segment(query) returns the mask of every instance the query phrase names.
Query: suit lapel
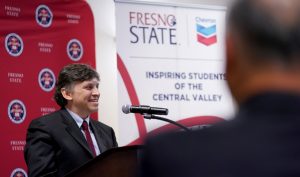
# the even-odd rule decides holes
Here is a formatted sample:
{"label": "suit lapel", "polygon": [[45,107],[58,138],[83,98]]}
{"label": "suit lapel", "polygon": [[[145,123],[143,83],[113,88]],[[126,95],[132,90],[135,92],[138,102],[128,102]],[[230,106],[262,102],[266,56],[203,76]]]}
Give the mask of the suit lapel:
{"label": "suit lapel", "polygon": [[103,137],[101,129],[99,129],[96,125],[95,127],[95,123],[93,119],[90,119],[90,123],[93,130],[94,130],[93,132],[95,136],[98,146],[100,150],[100,153],[104,152],[107,149],[103,141]]}
{"label": "suit lapel", "polygon": [[93,158],[93,154],[90,149],[85,139],[85,138],[80,129],[69,113],[65,110],[61,110],[61,112],[62,114],[64,119],[64,123],[67,125],[66,130],[83,148],[84,149],[89,152],[89,153]]}

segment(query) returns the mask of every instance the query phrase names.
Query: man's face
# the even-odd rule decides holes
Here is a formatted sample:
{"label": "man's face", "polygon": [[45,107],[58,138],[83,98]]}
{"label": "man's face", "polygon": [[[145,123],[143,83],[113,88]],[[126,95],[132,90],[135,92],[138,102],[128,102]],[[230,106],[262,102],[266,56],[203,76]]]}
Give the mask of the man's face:
{"label": "man's face", "polygon": [[90,114],[97,111],[98,109],[98,102],[100,95],[98,88],[99,84],[99,81],[95,78],[90,80],[81,82],[74,83],[74,84],[71,89],[70,94],[70,95],[72,99],[69,101],[71,110],[84,118],[85,118]]}

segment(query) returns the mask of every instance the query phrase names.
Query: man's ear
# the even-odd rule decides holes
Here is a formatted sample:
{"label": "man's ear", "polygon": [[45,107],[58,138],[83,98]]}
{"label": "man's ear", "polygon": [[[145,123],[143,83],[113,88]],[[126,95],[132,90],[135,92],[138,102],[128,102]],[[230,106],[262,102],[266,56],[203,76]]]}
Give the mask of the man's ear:
{"label": "man's ear", "polygon": [[225,69],[226,73],[231,74],[233,69],[235,66],[235,61],[236,63],[235,59],[236,60],[234,55],[235,55],[234,43],[232,37],[230,33],[229,32],[226,36],[226,64]]}
{"label": "man's ear", "polygon": [[239,69],[238,62],[238,47],[235,46],[235,42],[233,37],[232,34],[228,33],[227,32],[226,39],[226,62],[225,70],[227,82],[229,88],[233,97],[237,100],[238,100],[239,96],[240,88],[239,88],[241,76],[242,74]]}
{"label": "man's ear", "polygon": [[70,92],[69,90],[65,88],[61,88],[61,92],[63,97],[67,100],[69,100],[69,101],[73,99],[72,96],[71,90]]}

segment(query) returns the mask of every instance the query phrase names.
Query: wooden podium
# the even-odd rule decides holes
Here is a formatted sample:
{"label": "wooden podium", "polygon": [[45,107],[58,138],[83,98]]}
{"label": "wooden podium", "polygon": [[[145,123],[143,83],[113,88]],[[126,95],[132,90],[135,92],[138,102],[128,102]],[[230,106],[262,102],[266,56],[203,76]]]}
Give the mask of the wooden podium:
{"label": "wooden podium", "polygon": [[90,161],[82,166],[74,170],[64,177],[135,177],[137,174],[137,168],[139,161],[139,157],[142,152],[143,146],[126,146],[124,147],[114,148],[107,151],[101,154],[94,159]]}

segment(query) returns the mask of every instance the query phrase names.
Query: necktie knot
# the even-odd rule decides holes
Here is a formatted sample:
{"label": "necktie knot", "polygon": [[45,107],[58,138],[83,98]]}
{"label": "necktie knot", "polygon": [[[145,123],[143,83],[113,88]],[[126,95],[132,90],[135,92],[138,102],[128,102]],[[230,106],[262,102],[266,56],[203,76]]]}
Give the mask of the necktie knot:
{"label": "necktie knot", "polygon": [[82,128],[84,131],[88,130],[88,123],[85,121],[84,120],[82,124]]}

